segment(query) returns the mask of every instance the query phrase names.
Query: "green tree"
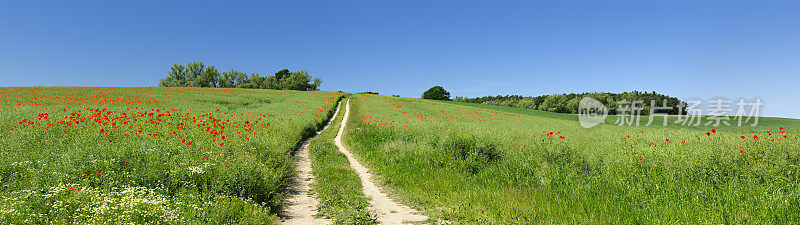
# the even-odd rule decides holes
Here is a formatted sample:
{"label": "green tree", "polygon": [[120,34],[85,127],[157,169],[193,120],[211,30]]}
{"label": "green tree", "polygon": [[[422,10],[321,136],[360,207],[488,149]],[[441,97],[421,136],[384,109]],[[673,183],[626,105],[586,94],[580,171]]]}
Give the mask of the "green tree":
{"label": "green tree", "polygon": [[287,69],[282,69],[274,74],[273,76],[269,76],[267,79],[267,85],[269,89],[285,89],[286,85],[284,82],[286,78],[290,77],[290,71]]}
{"label": "green tree", "polygon": [[235,88],[237,83],[237,79],[239,76],[239,74],[245,74],[240,72],[233,69],[229,71],[222,72],[222,74],[218,80],[217,85],[221,88]]}
{"label": "green tree", "polygon": [[186,68],[181,64],[174,64],[170,69],[168,76],[160,80],[159,86],[164,87],[184,87],[188,85],[186,73]]}
{"label": "green tree", "polygon": [[567,102],[566,103],[566,112],[571,113],[578,113],[580,101],[582,97],[580,96],[576,96]]}
{"label": "green tree", "polygon": [[240,72],[241,73],[237,73],[235,77],[236,82],[235,87],[238,88],[248,88],[248,87],[250,84],[251,83],[250,78],[246,73]]}
{"label": "green tree", "polygon": [[322,81],[320,78],[313,78],[305,71],[299,71],[291,72],[286,69],[282,69],[284,70],[279,71],[272,76],[267,77],[266,81],[267,87],[271,89],[288,90],[300,90],[302,91],[317,90]]}
{"label": "green tree", "polygon": [[316,90],[322,84],[322,79],[313,77],[306,71],[298,71],[292,72],[287,69],[283,69],[277,72],[273,76],[263,77],[256,73],[249,74],[232,69],[221,73],[212,65],[206,65],[201,62],[192,62],[184,66],[181,64],[174,64],[170,69],[169,75],[159,81],[159,86],[166,87],[207,87],[265,89],[292,90],[299,90],[303,91]]}
{"label": "green tree", "polygon": [[204,69],[201,69],[199,74],[198,75],[194,80],[194,87],[217,87],[217,81],[219,78],[220,74],[217,70],[213,65],[209,65],[204,67]]}
{"label": "green tree", "polygon": [[320,78],[313,78],[313,81],[311,85],[312,85],[313,89],[314,90],[318,90],[318,88],[321,84],[322,83],[322,79]]}
{"label": "green tree", "polygon": [[186,77],[187,85],[185,86],[192,87],[198,87],[199,82],[202,80],[202,75],[205,69],[205,65],[201,62],[192,62],[186,65]]}
{"label": "green tree", "polygon": [[565,112],[566,110],[566,95],[562,95],[559,94],[555,95],[551,95],[546,98],[545,98],[543,103],[539,105],[538,109],[541,110],[545,111],[558,112]]}
{"label": "green tree", "polygon": [[425,99],[443,100],[448,101],[450,100],[450,93],[446,91],[443,87],[439,86],[434,86],[428,90],[423,93],[422,98]]}
{"label": "green tree", "polygon": [[305,71],[298,71],[290,73],[290,76],[286,80],[286,89],[291,90],[302,90],[300,91],[314,90],[316,89],[311,82],[311,76]]}
{"label": "green tree", "polygon": [[253,88],[260,89],[269,89],[268,84],[267,77],[263,77],[258,73],[252,73],[251,76],[251,80],[253,84]]}

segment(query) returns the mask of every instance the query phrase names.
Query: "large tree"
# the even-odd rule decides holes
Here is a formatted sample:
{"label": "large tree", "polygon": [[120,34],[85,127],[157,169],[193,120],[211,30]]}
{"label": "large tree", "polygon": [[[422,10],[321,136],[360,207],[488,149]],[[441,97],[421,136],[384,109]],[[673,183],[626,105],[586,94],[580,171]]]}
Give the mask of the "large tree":
{"label": "large tree", "polygon": [[309,91],[310,90],[317,90],[322,81],[320,78],[312,78],[306,71],[302,71],[288,72],[290,71],[285,69],[278,72],[274,75],[267,78],[267,85],[270,89],[293,90]]}
{"label": "large tree", "polygon": [[186,74],[186,68],[181,64],[174,64],[170,69],[168,76],[160,80],[159,86],[166,87],[183,87],[188,86]]}
{"label": "large tree", "polygon": [[450,93],[446,91],[443,87],[439,86],[434,86],[428,90],[423,93],[422,98],[425,99],[443,100],[448,101],[450,100]]}

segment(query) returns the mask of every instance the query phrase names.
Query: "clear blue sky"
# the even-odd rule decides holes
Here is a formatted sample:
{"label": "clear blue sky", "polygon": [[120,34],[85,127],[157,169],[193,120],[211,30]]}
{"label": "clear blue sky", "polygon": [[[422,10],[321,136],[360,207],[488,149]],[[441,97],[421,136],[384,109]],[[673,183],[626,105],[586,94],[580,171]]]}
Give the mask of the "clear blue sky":
{"label": "clear blue sky", "polygon": [[305,70],[323,79],[322,90],[354,92],[369,91],[415,97],[433,85],[442,85],[455,96],[477,96],[507,94],[536,95],[569,92],[605,91],[616,92],[635,90],[654,91],[684,98],[763,98],[763,116],[800,117],[800,1],[557,1],[541,2],[519,1],[500,2],[436,1],[284,1],[266,2],[146,1],[5,1],[0,9],[0,86],[156,86],[172,64],[200,60],[226,70],[230,68],[269,75],[280,69]]}

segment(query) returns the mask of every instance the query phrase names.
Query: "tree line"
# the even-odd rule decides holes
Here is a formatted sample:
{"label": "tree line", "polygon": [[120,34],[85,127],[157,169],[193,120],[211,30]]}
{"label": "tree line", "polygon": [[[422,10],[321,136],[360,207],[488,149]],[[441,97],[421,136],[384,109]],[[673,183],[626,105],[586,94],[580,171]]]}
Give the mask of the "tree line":
{"label": "tree line", "polygon": [[[664,102],[671,109],[665,110],[655,110],[656,113],[680,114],[685,114],[685,108],[678,106],[687,104],[677,98],[653,92],[647,92],[631,91],[633,92],[614,93],[600,92],[545,95],[533,97],[525,97],[520,95],[492,96],[478,97],[474,98],[456,97],[452,101],[488,104],[515,107],[534,109],[560,113],[578,113],[580,100],[584,97],[591,97],[599,101],[608,108],[610,114],[616,114],[620,106],[618,104],[625,100],[630,101],[636,101],[641,100],[644,102],[635,106],[642,108],[641,114],[646,115],[650,112],[651,101],[655,101],[655,106],[662,107]],[[632,107],[628,105],[624,107]]]}
{"label": "tree line", "polygon": [[220,73],[214,65],[206,65],[202,62],[191,62],[184,66],[183,64],[174,64],[170,69],[167,76],[159,81],[159,87],[199,87],[222,88],[238,88],[261,89],[292,90],[298,90],[302,91],[317,90],[322,81],[320,78],[314,78],[305,71],[298,71],[292,72],[287,69],[280,70],[273,75],[266,77],[261,76],[257,73],[249,74],[232,69]]}

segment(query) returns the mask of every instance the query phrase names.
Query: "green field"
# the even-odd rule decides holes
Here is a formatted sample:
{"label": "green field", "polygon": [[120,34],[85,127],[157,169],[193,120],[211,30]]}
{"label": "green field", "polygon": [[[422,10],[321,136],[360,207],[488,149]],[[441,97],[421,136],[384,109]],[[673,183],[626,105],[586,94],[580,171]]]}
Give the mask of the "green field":
{"label": "green field", "polygon": [[353,115],[344,139],[350,148],[399,199],[419,208],[437,220],[473,224],[526,224],[530,223],[567,224],[800,224],[800,153],[795,131],[800,128],[798,120],[769,118],[761,118],[757,127],[684,127],[679,125],[642,127],[619,126],[606,124],[589,129],[580,126],[575,115],[559,114],[516,108],[368,95],[358,95],[352,98]]}
{"label": "green field", "polygon": [[0,88],[0,106],[3,112],[0,118],[0,147],[0,182],[0,223],[69,223],[92,224],[149,223],[193,224],[200,223],[273,223],[284,198],[284,185],[293,172],[291,151],[297,142],[310,135],[328,120],[341,93],[228,89],[170,88],[36,88]]}
{"label": "green field", "polygon": [[[50,223],[111,224],[128,223],[209,224],[274,224],[283,208],[289,180],[293,176],[296,144],[319,130],[332,115],[340,98],[350,98],[351,109],[344,135],[344,143],[371,172],[389,195],[431,217],[428,223],[485,224],[800,224],[800,150],[796,130],[800,129],[800,119],[761,118],[758,126],[680,126],[670,117],[670,126],[631,127],[614,125],[614,115],[606,119],[606,123],[589,129],[581,127],[575,115],[490,105],[413,99],[364,94],[349,95],[336,92],[184,88],[91,88],[34,87],[28,88],[0,88],[0,147],[0,224]],[[309,148],[318,216],[328,218],[335,224],[377,224],[376,216],[368,210],[371,200],[364,195],[359,177],[333,142],[344,113],[340,112],[327,129],[310,142]]]}

